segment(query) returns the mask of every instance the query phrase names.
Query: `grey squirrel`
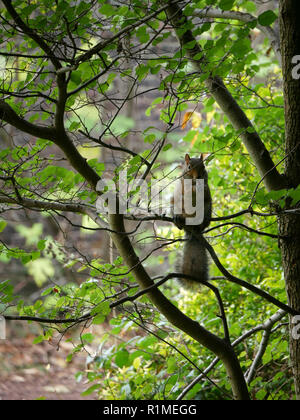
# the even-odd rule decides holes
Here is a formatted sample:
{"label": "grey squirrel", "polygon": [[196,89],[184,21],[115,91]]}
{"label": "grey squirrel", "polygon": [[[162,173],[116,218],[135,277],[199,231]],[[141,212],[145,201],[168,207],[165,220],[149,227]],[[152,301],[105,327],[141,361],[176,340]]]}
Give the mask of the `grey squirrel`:
{"label": "grey squirrel", "polygon": [[[209,279],[209,262],[206,248],[201,240],[203,230],[209,226],[212,213],[212,200],[208,182],[208,175],[204,163],[204,156],[202,153],[200,158],[192,158],[186,153],[183,175],[174,194],[172,201],[173,209],[177,200],[182,200],[182,213],[178,215],[174,215],[175,222],[178,228],[185,230],[185,241],[182,254],[176,265],[176,272],[187,275],[192,276],[202,282],[207,282]],[[192,179],[192,187],[191,192],[193,205],[195,205],[196,195],[196,179],[204,179],[204,215],[202,223],[198,225],[186,225],[186,218],[195,216],[193,214],[189,214],[185,211],[184,200],[184,179]],[[195,286],[196,282],[188,279],[178,279],[183,286],[190,288]]]}

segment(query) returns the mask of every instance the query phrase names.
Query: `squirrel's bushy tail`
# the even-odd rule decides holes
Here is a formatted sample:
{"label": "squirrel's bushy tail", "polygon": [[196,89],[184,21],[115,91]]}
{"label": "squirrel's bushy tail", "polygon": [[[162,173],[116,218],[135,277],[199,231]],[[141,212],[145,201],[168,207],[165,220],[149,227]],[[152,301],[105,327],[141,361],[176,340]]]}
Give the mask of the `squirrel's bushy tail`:
{"label": "squirrel's bushy tail", "polygon": [[[195,286],[199,288],[201,283],[208,282],[209,278],[209,260],[203,236],[203,232],[210,225],[212,210],[212,200],[210,190],[208,183],[208,175],[204,163],[204,157],[203,153],[199,158],[192,158],[186,153],[183,175],[179,187],[175,190],[173,198],[173,212],[175,208],[174,205],[178,200],[182,205],[182,214],[174,214],[177,227],[185,231],[185,241],[182,253],[179,258],[175,266],[176,273],[193,277],[193,280],[177,277],[181,284],[186,287],[191,287]],[[197,202],[197,180],[204,179],[204,213],[202,223],[197,225],[186,225],[187,217],[195,217],[185,210],[185,193],[188,193],[193,205]],[[192,189],[186,192],[184,180],[192,180]]]}
{"label": "squirrel's bushy tail", "polygon": [[176,266],[176,272],[190,276],[194,277],[196,280],[183,279],[178,279],[181,285],[190,288],[199,287],[198,281],[200,283],[209,281],[209,260],[207,251],[201,239],[201,234],[197,232],[197,236],[192,234],[191,232],[185,232],[185,241],[183,251],[181,256]]}

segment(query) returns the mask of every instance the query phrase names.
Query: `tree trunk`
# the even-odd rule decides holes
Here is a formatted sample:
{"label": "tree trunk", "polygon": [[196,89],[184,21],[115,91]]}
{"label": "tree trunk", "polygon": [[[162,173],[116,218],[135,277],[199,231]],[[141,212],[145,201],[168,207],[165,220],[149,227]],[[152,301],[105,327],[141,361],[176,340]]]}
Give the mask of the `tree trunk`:
{"label": "tree trunk", "polygon": [[[292,68],[296,65],[291,62],[293,57],[300,54],[300,28],[298,19],[299,13],[299,0],[280,0],[280,30],[283,70],[285,106],[286,152],[285,171],[290,187],[297,187],[300,183],[300,81],[293,78]],[[281,241],[281,247],[287,294],[289,303],[296,310],[300,311],[300,214],[290,214],[280,217],[279,222],[280,235],[288,235],[289,239]],[[297,399],[300,400],[300,339],[293,338],[292,333],[292,323],[290,323],[290,355],[294,378],[296,394]]]}

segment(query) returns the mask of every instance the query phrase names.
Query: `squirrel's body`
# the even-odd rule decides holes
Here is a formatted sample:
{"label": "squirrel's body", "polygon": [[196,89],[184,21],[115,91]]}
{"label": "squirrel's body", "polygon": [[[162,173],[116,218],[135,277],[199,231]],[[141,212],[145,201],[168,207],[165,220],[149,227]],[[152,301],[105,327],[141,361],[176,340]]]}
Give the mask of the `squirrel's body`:
{"label": "squirrel's body", "polygon": [[[201,239],[203,230],[210,225],[212,210],[212,201],[210,191],[208,184],[208,176],[204,164],[203,154],[200,158],[192,158],[187,154],[185,157],[185,164],[183,176],[179,188],[175,191],[173,199],[173,206],[177,200],[182,199],[182,214],[175,216],[177,226],[185,231],[185,241],[182,254],[176,265],[176,272],[189,276],[194,277],[195,281],[186,279],[179,279],[181,284],[188,287],[195,285],[197,280],[201,283],[209,281],[209,267],[207,251]],[[204,208],[203,221],[197,225],[186,225],[186,218],[190,218],[195,216],[195,214],[189,214],[185,211],[184,200],[184,179],[192,179],[192,190],[191,188],[193,206],[195,205],[196,197],[196,179],[204,179]]]}
{"label": "squirrel's body", "polygon": [[178,273],[194,277],[195,281],[188,279],[180,278],[178,279],[181,285],[185,287],[191,288],[195,286],[198,278],[199,283],[206,282],[209,280],[209,268],[208,255],[205,247],[200,243],[199,238],[194,236],[186,231],[185,234],[185,241],[183,249],[182,254],[177,263],[175,268]]}

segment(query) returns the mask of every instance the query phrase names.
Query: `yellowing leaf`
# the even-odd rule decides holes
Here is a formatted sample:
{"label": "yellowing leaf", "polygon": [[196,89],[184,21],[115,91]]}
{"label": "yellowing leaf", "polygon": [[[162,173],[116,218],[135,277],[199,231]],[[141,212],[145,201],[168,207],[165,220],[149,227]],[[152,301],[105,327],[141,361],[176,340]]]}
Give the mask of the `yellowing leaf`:
{"label": "yellowing leaf", "polygon": [[183,121],[181,127],[181,129],[185,129],[188,121],[190,120],[192,114],[191,112],[187,112],[184,114]]}
{"label": "yellowing leaf", "polygon": [[210,112],[207,112],[206,116],[207,122],[207,124],[209,124],[214,116],[215,112],[215,110],[214,110]]}
{"label": "yellowing leaf", "polygon": [[84,229],[85,228],[95,228],[99,227],[89,216],[85,215],[83,215],[82,218],[82,226],[85,227],[80,229],[86,234],[93,234],[94,232],[95,231]]}
{"label": "yellowing leaf", "polygon": [[196,134],[193,138],[191,144],[192,148],[193,147],[198,138],[198,134]]}
{"label": "yellowing leaf", "polygon": [[246,110],[246,114],[247,116],[250,120],[254,118],[254,112],[251,110]]}
{"label": "yellowing leaf", "polygon": [[192,117],[192,124],[193,128],[198,128],[200,125],[202,118],[201,114],[197,112],[194,112],[193,116]]}
{"label": "yellowing leaf", "polygon": [[184,114],[183,121],[181,127],[183,129],[185,129],[188,122],[191,120],[192,126],[194,128],[198,128],[200,125],[202,118],[201,114],[195,111],[188,111]]}
{"label": "yellowing leaf", "polygon": [[99,158],[100,154],[100,148],[98,147],[91,147],[90,144],[83,144],[77,148],[80,153],[84,158],[88,159]]}
{"label": "yellowing leaf", "polygon": [[39,258],[34,261],[30,261],[27,266],[28,272],[34,279],[38,287],[40,287],[45,283],[46,283],[48,279],[53,277],[55,272],[54,266],[53,265],[51,261],[47,258]]}
{"label": "yellowing leaf", "polygon": [[140,357],[138,357],[134,359],[133,363],[133,367],[136,369],[137,369],[139,368],[141,364],[141,360]]}

